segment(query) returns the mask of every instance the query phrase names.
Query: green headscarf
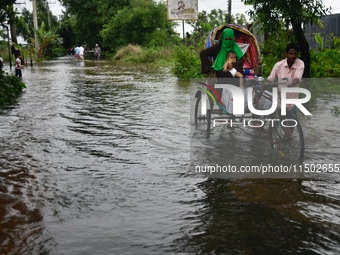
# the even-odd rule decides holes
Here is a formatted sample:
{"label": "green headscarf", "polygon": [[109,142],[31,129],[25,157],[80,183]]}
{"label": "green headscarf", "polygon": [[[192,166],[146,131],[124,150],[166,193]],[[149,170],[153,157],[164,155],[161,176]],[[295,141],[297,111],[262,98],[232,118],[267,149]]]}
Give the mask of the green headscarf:
{"label": "green headscarf", "polygon": [[[225,28],[221,34],[219,42],[221,46],[220,50],[212,66],[212,68],[216,71],[222,70],[225,63],[227,57],[227,53],[231,51],[235,52],[237,60],[239,60],[243,55],[243,53],[239,46],[236,43],[234,39],[234,30],[230,28]],[[225,38],[232,39],[230,40],[225,40]]]}

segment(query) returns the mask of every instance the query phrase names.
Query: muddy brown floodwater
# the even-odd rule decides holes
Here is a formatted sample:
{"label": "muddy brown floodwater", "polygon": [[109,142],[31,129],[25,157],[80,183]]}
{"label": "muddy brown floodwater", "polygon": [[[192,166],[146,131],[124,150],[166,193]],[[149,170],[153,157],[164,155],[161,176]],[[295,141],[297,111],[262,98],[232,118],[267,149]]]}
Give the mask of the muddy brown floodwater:
{"label": "muddy brown floodwater", "polygon": [[[209,140],[193,136],[191,132],[190,110],[194,100],[191,96],[192,85],[173,76],[168,67],[154,67],[113,62],[104,59],[97,63],[90,59],[76,63],[71,55],[45,62],[23,71],[23,80],[27,87],[19,98],[10,106],[0,111],[0,254],[52,254],[56,255],[161,254],[340,254],[340,190],[339,173],[309,174],[300,178],[274,179],[232,179],[221,176],[196,173],[192,166],[204,162],[241,162],[259,164],[268,152],[269,147],[267,141],[255,142],[243,132],[220,128],[215,130]],[[340,135],[339,118],[330,111],[340,103],[340,96],[318,99],[311,109],[313,116],[301,118],[306,142],[305,164],[338,164],[340,156]]]}

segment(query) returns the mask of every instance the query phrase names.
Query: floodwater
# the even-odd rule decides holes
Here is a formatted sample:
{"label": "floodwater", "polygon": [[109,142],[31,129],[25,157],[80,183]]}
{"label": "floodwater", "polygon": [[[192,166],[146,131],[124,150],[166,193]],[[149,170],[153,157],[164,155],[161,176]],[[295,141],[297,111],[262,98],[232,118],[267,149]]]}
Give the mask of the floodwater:
{"label": "floodwater", "polygon": [[[193,135],[190,114],[194,100],[192,96],[192,83],[176,79],[167,67],[143,66],[103,60],[99,64],[88,58],[83,62],[75,62],[71,55],[29,67],[23,71],[23,80],[27,87],[19,98],[10,106],[0,112],[0,254],[52,254],[56,255],[160,254],[340,254],[340,172],[307,173],[304,177],[280,179],[276,178],[234,179],[219,175],[196,172],[192,165],[219,162],[243,162],[247,164],[261,164],[271,150],[265,136],[255,140],[241,129],[216,128],[209,139]],[[318,98],[311,110],[312,116],[300,117],[306,141],[305,163],[310,165],[327,164],[328,170],[340,163],[340,136],[339,117],[331,110],[340,105],[340,96]]]}

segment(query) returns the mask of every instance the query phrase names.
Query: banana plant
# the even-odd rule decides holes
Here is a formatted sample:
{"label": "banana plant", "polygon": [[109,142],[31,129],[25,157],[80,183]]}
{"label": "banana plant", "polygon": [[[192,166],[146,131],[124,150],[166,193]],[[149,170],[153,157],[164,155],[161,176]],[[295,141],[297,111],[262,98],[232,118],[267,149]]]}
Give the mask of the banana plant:
{"label": "banana plant", "polygon": [[340,38],[339,38],[332,33],[332,34],[328,36],[331,42],[332,48],[333,49],[340,49]]}
{"label": "banana plant", "polygon": [[323,38],[319,35],[321,34],[315,34],[315,39],[318,44],[320,44],[320,50],[323,51],[324,51],[324,43]]}
{"label": "banana plant", "polygon": [[54,32],[50,30],[49,31],[45,31],[45,24],[46,23],[42,22],[38,30],[36,30],[36,34],[39,41],[39,49],[37,53],[38,60],[39,59],[41,59],[46,56],[50,56],[52,54],[50,54],[53,47],[58,44],[57,39],[60,36]]}

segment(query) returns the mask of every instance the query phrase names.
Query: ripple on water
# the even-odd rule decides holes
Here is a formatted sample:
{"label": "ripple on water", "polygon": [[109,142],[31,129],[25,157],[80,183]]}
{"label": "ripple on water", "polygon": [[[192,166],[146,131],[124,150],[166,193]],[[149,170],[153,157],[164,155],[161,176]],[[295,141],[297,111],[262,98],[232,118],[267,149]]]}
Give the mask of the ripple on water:
{"label": "ripple on water", "polygon": [[[146,67],[108,61],[104,59],[97,64],[88,57],[84,62],[74,62],[73,55],[37,64],[34,68],[25,70],[23,79],[28,87],[12,109],[0,113],[0,204],[0,253],[15,254],[159,254],[167,253],[200,254],[286,254],[290,253],[315,254],[339,253],[339,184],[334,174],[325,177],[312,175],[309,179],[232,179],[217,175],[201,175],[194,172],[191,163],[206,164],[256,164],[270,160],[270,152],[266,136],[255,139],[242,129],[216,129],[209,140],[193,135],[190,124],[190,109],[193,103],[190,97],[189,86],[171,75],[168,68]],[[306,163],[331,162],[339,158],[339,131],[336,118],[327,110],[329,106],[338,104],[339,97],[330,102],[319,100],[311,118],[301,118],[306,140]],[[327,128],[321,128],[315,123],[328,122]]]}

